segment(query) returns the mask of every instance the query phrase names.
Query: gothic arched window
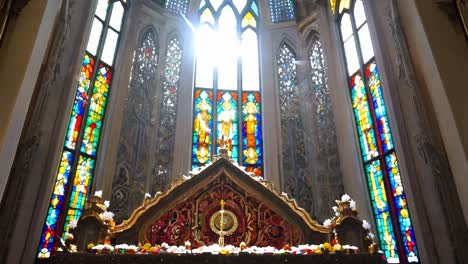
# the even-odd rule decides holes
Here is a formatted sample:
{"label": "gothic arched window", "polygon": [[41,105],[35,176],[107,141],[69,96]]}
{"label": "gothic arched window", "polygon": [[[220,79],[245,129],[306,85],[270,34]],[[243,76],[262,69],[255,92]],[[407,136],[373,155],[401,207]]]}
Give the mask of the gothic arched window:
{"label": "gothic arched window", "polygon": [[296,55],[292,49],[287,43],[281,45],[277,55],[280,112],[281,132],[282,158],[282,176],[284,183],[284,188],[286,192],[296,198],[300,206],[304,208],[310,213],[314,212],[311,182],[312,175],[308,168],[309,162],[306,147],[306,135],[304,127],[301,103],[297,80]]}
{"label": "gothic arched window", "polygon": [[89,38],[83,59],[74,101],[59,165],[55,179],[55,183],[41,237],[39,245],[39,258],[47,256],[54,252],[54,246],[69,229],[70,224],[76,222],[82,213],[85,202],[89,194],[93,179],[104,118],[114,70],[114,64],[122,27],[128,5],[126,0],[98,0]]}
{"label": "gothic arched window", "polygon": [[219,155],[220,146],[225,146],[228,150],[229,157],[257,175],[262,175],[263,167],[263,159],[261,105],[258,40],[259,8],[256,0],[202,0],[199,7],[199,24],[196,35],[196,71],[194,95],[194,114],[192,152],[192,167],[195,169],[212,161],[213,155]]}
{"label": "gothic arched window", "polygon": [[408,205],[401,178],[400,170],[391,132],[380,77],[364,8],[363,0],[330,0],[331,11],[335,14],[338,23],[342,45],[346,60],[350,92],[364,169],[368,185],[380,245],[389,263],[398,263],[419,262],[414,232],[410,216]]}
{"label": "gothic arched window", "polygon": [[115,214],[115,220],[120,221],[129,217],[133,209],[140,205],[146,191],[147,180],[153,169],[150,164],[153,162],[153,147],[147,147],[152,146],[154,130],[153,127],[154,111],[156,107],[156,103],[154,99],[156,96],[156,84],[157,66],[159,62],[159,45],[158,38],[154,29],[150,28],[144,30],[138,42],[134,52],[133,61],[125,107],[123,113],[122,126],[120,130],[119,146],[116,164],[116,168],[112,190],[112,200],[111,209]]}
{"label": "gothic arched window", "polygon": [[159,124],[157,135],[157,139],[155,177],[155,182],[152,183],[152,192],[160,191],[166,189],[170,179],[174,157],[176,122],[177,107],[179,88],[179,82],[181,69],[182,49],[178,36],[174,36],[169,39],[165,58],[163,86],[160,97]]}

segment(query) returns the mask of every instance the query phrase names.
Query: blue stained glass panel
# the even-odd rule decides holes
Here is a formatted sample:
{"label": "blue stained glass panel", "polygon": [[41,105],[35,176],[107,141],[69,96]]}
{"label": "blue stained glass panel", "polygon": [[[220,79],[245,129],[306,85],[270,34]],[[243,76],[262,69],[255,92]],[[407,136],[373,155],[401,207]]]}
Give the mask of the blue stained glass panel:
{"label": "blue stained glass panel", "polygon": [[372,98],[372,101],[377,121],[378,127],[382,147],[384,153],[394,148],[392,137],[388,121],[387,112],[383,96],[381,85],[380,78],[376,64],[374,62],[369,64],[366,68],[366,76],[368,80],[370,90]]}
{"label": "blue stained glass panel", "polygon": [[418,262],[418,256],[415,237],[412,225],[407,202],[406,196],[404,191],[399,168],[397,157],[395,151],[385,157],[386,166],[389,179],[392,191],[392,196],[394,205],[398,213],[398,222],[407,259],[411,262]]}
{"label": "blue stained glass panel", "polygon": [[392,263],[399,263],[398,252],[389,208],[383,175],[382,168],[379,160],[375,160],[365,166],[370,194],[371,201],[377,226],[378,237],[380,242],[380,248],[382,249],[387,260]]}

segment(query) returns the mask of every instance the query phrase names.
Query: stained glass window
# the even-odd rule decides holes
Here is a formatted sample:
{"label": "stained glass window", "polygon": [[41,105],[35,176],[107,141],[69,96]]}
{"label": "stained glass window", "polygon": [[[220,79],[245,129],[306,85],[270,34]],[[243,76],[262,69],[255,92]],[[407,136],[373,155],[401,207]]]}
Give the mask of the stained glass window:
{"label": "stained glass window", "polygon": [[379,242],[389,263],[398,263],[419,262],[418,252],[409,210],[401,178],[397,155],[394,145],[377,64],[364,8],[363,0],[342,0],[335,3],[340,7],[336,17],[338,22],[345,56],[349,79],[349,86],[361,153],[375,219]]}
{"label": "stained glass window", "polygon": [[219,155],[219,149],[221,145],[227,148],[229,157],[256,175],[262,175],[263,167],[263,149],[261,123],[261,107],[258,42],[258,32],[259,12],[256,0],[205,0],[200,3],[199,10],[199,25],[197,29],[195,48],[196,52],[196,71],[194,95],[194,111],[192,149],[192,168],[196,169],[212,161],[214,155]]}
{"label": "stained glass window", "polygon": [[44,225],[39,245],[39,258],[47,256],[41,250],[54,253],[60,237],[68,232],[70,222],[78,219],[81,214],[86,200],[89,194],[94,174],[95,163],[97,159],[99,144],[108,97],[111,86],[113,71],[113,66],[120,37],[120,32],[127,8],[127,1],[120,1],[98,0],[87,47],[84,53],[73,105],[64,144],[47,215]]}
{"label": "stained glass window", "polygon": [[282,22],[295,20],[295,13],[294,4],[292,0],[269,0],[270,6],[270,10],[271,18],[273,23],[277,23]]}
{"label": "stained glass window", "polygon": [[189,1],[190,0],[166,0],[166,2],[165,6],[167,10],[174,13],[179,14],[179,13],[185,15],[187,12]]}
{"label": "stained glass window", "polygon": [[160,104],[159,117],[158,139],[157,140],[158,145],[157,150],[157,163],[156,167],[157,173],[156,182],[153,187],[158,191],[166,189],[168,186],[171,174],[174,157],[175,136],[176,128],[177,105],[178,99],[180,74],[181,70],[182,50],[179,39],[179,38],[175,36],[170,39],[167,47],[164,68],[164,78]]}
{"label": "stained glass window", "polygon": [[[145,189],[147,185],[147,178],[159,180],[158,183],[164,183],[164,179],[147,175],[151,172],[156,173],[154,161],[154,149],[147,146],[153,143],[155,131],[155,124],[151,120],[155,120],[154,113],[157,108],[155,82],[157,78],[157,68],[159,61],[159,40],[155,30],[151,26],[143,30],[140,35],[134,52],[129,85],[122,117],[116,162],[116,168],[113,179],[112,192],[112,201],[110,209],[114,214],[114,221],[119,222],[128,218],[133,210],[140,205],[140,203],[148,189]],[[158,141],[156,152],[161,145]],[[156,164],[156,169],[160,166]],[[158,154],[157,161],[159,161]]]}
{"label": "stained glass window", "polygon": [[301,207],[303,207],[309,212],[313,211],[312,206],[312,189],[306,178],[311,177],[308,167],[305,138],[306,134],[304,130],[303,116],[301,112],[300,95],[298,90],[297,79],[296,55],[293,50],[287,43],[281,45],[277,57],[279,97],[280,109],[281,132],[282,162],[282,177],[284,181],[284,190],[290,195],[296,198]]}

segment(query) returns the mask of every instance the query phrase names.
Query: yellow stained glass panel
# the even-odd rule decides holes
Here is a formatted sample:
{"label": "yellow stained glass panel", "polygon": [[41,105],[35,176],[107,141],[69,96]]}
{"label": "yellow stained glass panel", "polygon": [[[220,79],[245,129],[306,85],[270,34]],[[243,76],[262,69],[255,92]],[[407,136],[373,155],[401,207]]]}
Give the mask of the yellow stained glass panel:
{"label": "yellow stained glass panel", "polygon": [[249,25],[255,28],[256,28],[257,23],[255,19],[255,18],[251,12],[248,12],[244,17],[242,21],[242,28],[249,26]]}
{"label": "yellow stained glass panel", "polygon": [[339,11],[340,15],[345,9],[347,9],[349,10],[350,8],[351,0],[341,0],[340,3],[339,7]]}
{"label": "yellow stained glass panel", "polygon": [[206,8],[202,13],[200,16],[200,24],[205,23],[207,23],[213,25],[215,24],[214,18],[212,13],[209,8]]}
{"label": "yellow stained glass panel", "polygon": [[330,6],[331,9],[333,14],[335,13],[336,7],[336,0],[329,0]]}

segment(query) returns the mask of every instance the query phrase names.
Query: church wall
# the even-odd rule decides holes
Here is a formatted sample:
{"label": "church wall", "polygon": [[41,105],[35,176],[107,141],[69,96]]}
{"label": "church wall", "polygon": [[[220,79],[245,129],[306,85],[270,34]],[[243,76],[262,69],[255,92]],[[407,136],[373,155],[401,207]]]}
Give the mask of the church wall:
{"label": "church wall", "polygon": [[[0,164],[3,169],[0,173],[0,197],[3,197],[5,187],[8,179],[8,175],[11,168],[21,132],[23,127],[30,102],[39,72],[39,68],[44,57],[53,24],[55,20],[55,13],[61,1],[50,1],[41,0],[37,1],[33,1],[25,6],[16,17],[12,17],[8,26],[6,34],[0,49],[0,80],[2,80],[0,96],[0,123],[3,124],[0,128]],[[44,20],[42,14],[47,14],[50,16],[48,20]]]}
{"label": "church wall", "polygon": [[468,117],[466,113],[466,100],[467,96],[466,73],[468,69],[468,44],[463,33],[462,27],[456,17],[452,18],[434,3],[429,5],[423,1],[416,0],[409,3],[399,3],[404,25],[407,34],[412,57],[415,62],[418,80],[427,88],[427,96],[434,108],[434,121],[438,124],[456,184],[466,222],[468,222],[468,193],[464,190],[468,189],[468,180],[465,175],[468,170],[467,156],[468,152]]}
{"label": "church wall", "polygon": [[49,45],[45,60],[39,62],[44,64],[36,67],[40,73],[37,86],[34,87],[34,96],[29,106],[31,111],[27,112],[26,122],[22,133],[16,132],[21,136],[20,143],[16,155],[12,154],[15,159],[5,194],[1,206],[0,226],[3,235],[0,241],[0,263],[32,263],[36,257],[39,238],[41,233],[55,178],[60,153],[72,103],[78,78],[78,72],[87,36],[86,31],[90,26],[93,4],[91,1],[82,1],[68,0],[66,1],[49,1],[49,5],[55,7],[46,9],[42,19],[50,22],[49,29],[53,29],[53,35],[42,34],[48,39],[35,46]]}

